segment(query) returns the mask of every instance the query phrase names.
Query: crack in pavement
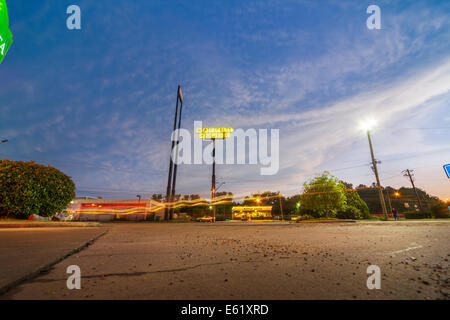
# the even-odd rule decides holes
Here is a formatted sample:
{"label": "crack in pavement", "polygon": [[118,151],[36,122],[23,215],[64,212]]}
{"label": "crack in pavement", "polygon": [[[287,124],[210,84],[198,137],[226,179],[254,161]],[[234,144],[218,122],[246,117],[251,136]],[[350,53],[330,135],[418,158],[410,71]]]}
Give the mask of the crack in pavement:
{"label": "crack in pavement", "polygon": [[79,247],[72,250],[60,257],[46,265],[37,269],[37,270],[7,284],[0,288],[0,297],[5,294],[12,289],[27,281],[32,280],[49,271],[50,271],[53,266],[71,256],[72,255],[81,251],[93,244],[97,240],[106,234],[109,230],[107,229],[106,231],[96,236],[85,243]]}
{"label": "crack in pavement", "polygon": [[[159,270],[143,272],[119,273],[115,273],[99,274],[84,276],[80,277],[83,279],[102,278],[118,276],[122,276],[129,277],[146,275],[153,274],[161,273],[180,272],[194,269],[205,266],[213,266],[229,264],[240,263],[261,263],[266,261],[264,260],[235,260],[237,261],[225,262],[220,262],[200,264],[195,265],[181,268]],[[47,283],[61,281],[66,281],[65,277],[58,279],[36,279],[31,282],[38,283]],[[297,257],[291,257],[294,258],[299,258]]]}

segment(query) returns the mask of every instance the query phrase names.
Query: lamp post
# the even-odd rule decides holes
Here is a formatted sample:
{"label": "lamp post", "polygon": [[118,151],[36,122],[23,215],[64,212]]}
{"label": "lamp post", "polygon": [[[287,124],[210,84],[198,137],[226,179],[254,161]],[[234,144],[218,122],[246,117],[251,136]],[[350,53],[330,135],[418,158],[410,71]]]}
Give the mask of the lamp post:
{"label": "lamp post", "polygon": [[366,130],[369,143],[372,162],[373,169],[376,179],[378,189],[379,193],[380,201],[383,213],[386,219],[388,218],[387,214],[386,205],[384,199],[383,192],[379,178],[377,167],[377,163],[375,159],[370,133],[374,125],[374,121],[370,121],[364,125],[364,129]]}

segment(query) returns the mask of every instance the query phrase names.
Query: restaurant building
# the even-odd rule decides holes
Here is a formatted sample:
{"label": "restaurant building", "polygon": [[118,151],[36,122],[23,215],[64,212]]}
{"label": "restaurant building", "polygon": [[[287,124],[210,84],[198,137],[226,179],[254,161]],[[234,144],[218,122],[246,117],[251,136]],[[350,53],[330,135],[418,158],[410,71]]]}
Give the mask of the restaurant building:
{"label": "restaurant building", "polygon": [[234,206],[232,209],[232,220],[272,220],[272,206]]}

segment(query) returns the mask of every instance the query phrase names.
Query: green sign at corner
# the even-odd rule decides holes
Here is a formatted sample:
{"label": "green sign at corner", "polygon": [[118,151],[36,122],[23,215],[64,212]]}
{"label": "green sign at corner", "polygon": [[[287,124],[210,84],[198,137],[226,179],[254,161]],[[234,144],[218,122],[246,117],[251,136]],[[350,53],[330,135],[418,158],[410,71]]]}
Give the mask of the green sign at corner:
{"label": "green sign at corner", "polygon": [[7,52],[11,45],[13,40],[12,38],[12,34],[9,28],[9,21],[6,3],[6,0],[0,0],[0,63],[2,62]]}

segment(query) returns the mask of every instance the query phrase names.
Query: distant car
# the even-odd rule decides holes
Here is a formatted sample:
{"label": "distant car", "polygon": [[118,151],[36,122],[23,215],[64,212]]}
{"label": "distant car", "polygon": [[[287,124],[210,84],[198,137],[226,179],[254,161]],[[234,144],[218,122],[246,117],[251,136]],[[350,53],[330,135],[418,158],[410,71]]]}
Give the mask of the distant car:
{"label": "distant car", "polygon": [[244,214],[242,214],[241,217],[241,221],[249,221],[250,220],[248,215]]}
{"label": "distant car", "polygon": [[200,222],[213,222],[213,217],[207,216],[199,218],[195,221]]}

